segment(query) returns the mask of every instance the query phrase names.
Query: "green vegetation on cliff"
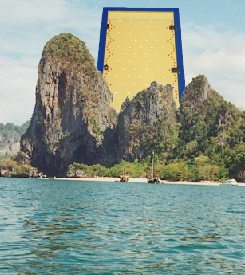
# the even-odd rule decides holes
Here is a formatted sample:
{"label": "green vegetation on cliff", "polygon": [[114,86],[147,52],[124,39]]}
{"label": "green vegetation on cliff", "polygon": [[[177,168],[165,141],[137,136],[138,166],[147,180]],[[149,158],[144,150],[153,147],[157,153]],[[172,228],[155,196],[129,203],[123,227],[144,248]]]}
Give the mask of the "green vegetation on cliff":
{"label": "green vegetation on cliff", "polygon": [[45,58],[55,58],[60,61],[68,61],[75,66],[80,67],[87,67],[94,72],[95,70],[94,64],[94,60],[92,56],[86,46],[84,42],[77,37],[69,33],[62,33],[55,36],[47,42],[43,50],[42,57]]}
{"label": "green vegetation on cliff", "polygon": [[188,85],[183,99],[181,105],[179,120],[181,125],[180,138],[180,142],[177,148],[176,157],[180,158],[189,159],[202,154],[206,155],[216,163],[227,167],[231,166],[237,154],[245,151],[245,123],[244,114],[240,111],[232,104],[226,101],[215,91],[208,84],[207,79],[203,76],[199,76],[193,79],[192,83]]}
{"label": "green vegetation on cliff", "polygon": [[[239,155],[245,151],[245,117],[244,112],[242,112],[232,104],[226,101],[214,90],[210,86],[205,76],[200,75],[192,80],[192,82],[186,87],[185,94],[182,101],[179,116],[179,120],[181,127],[179,135],[179,143],[173,153],[172,157],[188,161],[193,160],[201,155],[205,155],[210,162],[228,171],[232,177],[232,167],[238,162],[237,159]],[[241,160],[239,165],[245,167],[245,163]]]}

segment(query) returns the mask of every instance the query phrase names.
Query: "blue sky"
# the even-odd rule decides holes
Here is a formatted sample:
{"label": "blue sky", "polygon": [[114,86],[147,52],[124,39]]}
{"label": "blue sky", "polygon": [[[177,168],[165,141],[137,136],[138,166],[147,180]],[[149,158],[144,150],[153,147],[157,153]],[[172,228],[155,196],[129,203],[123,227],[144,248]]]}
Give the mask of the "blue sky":
{"label": "blue sky", "polygon": [[106,6],[135,7],[176,7],[180,9],[182,29],[182,36],[186,77],[186,83],[190,82],[192,77],[199,74],[206,74],[213,87],[223,95],[226,99],[231,101],[241,108],[245,109],[245,80],[244,76],[245,70],[245,9],[244,0],[173,0],[169,1],[149,0],[136,0],[132,1],[124,0],[20,0],[0,0],[0,106],[0,122],[13,122],[20,124],[30,118],[32,114],[35,100],[35,89],[37,78],[37,68],[44,44],[53,36],[61,32],[70,32],[76,35],[87,44],[96,61],[97,56],[102,8]]}

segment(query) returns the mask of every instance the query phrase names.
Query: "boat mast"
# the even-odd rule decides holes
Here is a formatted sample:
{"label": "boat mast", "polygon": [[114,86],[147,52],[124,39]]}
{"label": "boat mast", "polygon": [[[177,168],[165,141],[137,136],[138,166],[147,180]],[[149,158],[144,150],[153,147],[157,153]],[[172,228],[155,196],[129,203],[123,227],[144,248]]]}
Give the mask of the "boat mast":
{"label": "boat mast", "polygon": [[155,153],[156,152],[152,151],[152,178],[156,177],[155,176],[155,171],[154,158]]}

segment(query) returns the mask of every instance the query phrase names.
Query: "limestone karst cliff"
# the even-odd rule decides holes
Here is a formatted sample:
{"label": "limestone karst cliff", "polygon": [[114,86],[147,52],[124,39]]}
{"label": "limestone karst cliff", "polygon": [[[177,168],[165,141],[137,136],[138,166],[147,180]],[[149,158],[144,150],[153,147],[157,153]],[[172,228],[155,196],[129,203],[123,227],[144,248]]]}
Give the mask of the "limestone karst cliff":
{"label": "limestone karst cliff", "polygon": [[211,87],[206,77],[202,75],[200,75],[192,79],[192,82],[186,87],[184,96],[181,102],[180,109],[180,115],[179,122],[181,123],[182,129],[181,134],[180,132],[181,139],[187,143],[196,140],[199,147],[198,151],[202,151],[209,147],[211,142],[218,144],[222,149],[226,146],[232,146],[242,143],[244,138],[244,114],[234,105],[229,102],[225,101],[223,97]]}
{"label": "limestone karst cliff", "polygon": [[178,116],[178,120],[181,126],[179,136],[179,142],[174,154],[175,158],[190,160],[200,156],[200,155],[208,157],[210,163],[217,163],[221,169],[227,169],[232,177],[236,177],[238,181],[243,177],[244,179],[245,161],[245,112],[243,112],[231,103],[226,101],[221,95],[212,88],[205,76],[200,75],[192,79],[192,82],[186,87],[184,96],[180,105],[180,111]]}
{"label": "limestone karst cliff", "polygon": [[26,133],[21,140],[21,151],[26,154],[26,161],[29,161],[40,170],[51,176],[64,176],[68,164],[75,161],[90,164],[99,162],[106,158],[103,154],[103,146],[104,136],[109,134],[111,129],[113,129],[116,122],[116,112],[109,106],[112,96],[102,76],[96,69],[94,65],[94,60],[85,45],[86,44],[71,34],[63,33],[54,37],[45,45],[38,68],[38,79],[36,89],[36,103],[30,125]]}
{"label": "limestone karst cliff", "polygon": [[140,92],[131,100],[127,100],[123,103],[121,112],[119,115],[117,128],[118,140],[118,152],[120,156],[120,159],[124,159],[130,161],[141,160],[150,155],[153,150],[159,155],[168,153],[176,144],[178,133],[178,128],[176,122],[176,106],[173,97],[173,90],[171,85],[163,86],[153,81],[149,88]]}
{"label": "limestone karst cliff", "polygon": [[[49,176],[64,176],[70,163],[75,162],[89,164],[99,164],[110,166],[123,160],[132,161],[140,161],[150,156],[153,149],[164,163],[169,163],[177,161],[186,161],[194,180],[199,178],[198,174],[204,175],[200,179],[206,178],[213,167],[217,170],[214,178],[220,178],[231,175],[244,178],[244,174],[245,130],[245,113],[238,109],[232,104],[224,100],[209,84],[206,77],[201,75],[194,78],[186,88],[178,110],[174,104],[171,85],[162,85],[152,81],[150,87],[140,92],[131,100],[126,99],[118,115],[110,106],[112,96],[101,74],[96,70],[93,59],[84,43],[74,36],[70,34],[63,33],[53,38],[45,45],[38,68],[38,79],[36,89],[36,101],[33,115],[28,129],[21,139],[21,152],[16,160],[29,163]],[[196,159],[205,161],[205,171],[197,171]]]}

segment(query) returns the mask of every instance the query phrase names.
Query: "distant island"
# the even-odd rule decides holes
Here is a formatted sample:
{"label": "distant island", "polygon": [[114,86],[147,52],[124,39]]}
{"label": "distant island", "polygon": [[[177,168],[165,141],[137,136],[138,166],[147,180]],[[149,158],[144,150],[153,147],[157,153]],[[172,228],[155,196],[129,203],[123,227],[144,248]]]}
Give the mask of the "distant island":
{"label": "distant island", "polygon": [[[0,124],[0,132],[1,152],[0,170],[1,176],[20,177],[37,177],[46,175],[48,177],[119,177],[124,165],[130,177],[146,177],[150,174],[151,161],[150,157],[153,150],[156,154],[156,170],[160,178],[167,180],[182,181],[196,181],[205,180],[220,181],[234,176],[236,180],[245,182],[245,112],[240,110],[229,102],[225,101],[221,95],[211,88],[206,77],[202,75],[195,77],[187,87],[178,110],[173,97],[173,89],[171,85],[154,82],[146,89],[140,92],[131,100],[127,98],[122,105],[119,115],[111,106],[112,95],[102,75],[95,68],[94,61],[85,44],[72,34],[63,33],[54,37],[46,43],[38,68],[38,78],[36,90],[36,101],[34,111],[30,123],[24,125],[20,131],[14,126],[8,132],[23,134],[20,139],[20,134],[6,143],[6,129],[9,125]],[[17,150],[12,150],[10,144],[16,143]]]}

